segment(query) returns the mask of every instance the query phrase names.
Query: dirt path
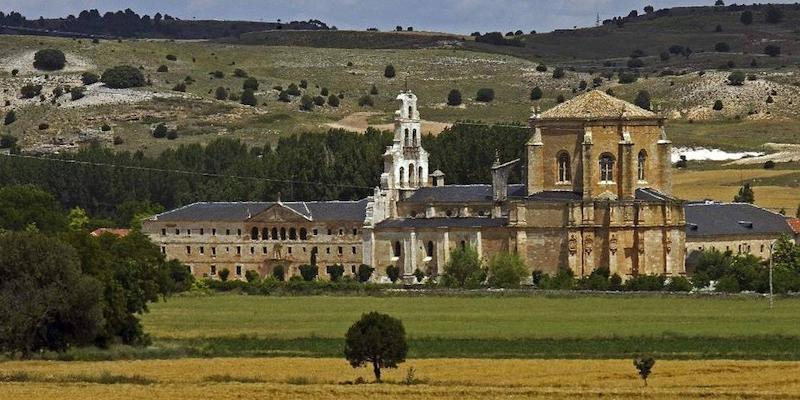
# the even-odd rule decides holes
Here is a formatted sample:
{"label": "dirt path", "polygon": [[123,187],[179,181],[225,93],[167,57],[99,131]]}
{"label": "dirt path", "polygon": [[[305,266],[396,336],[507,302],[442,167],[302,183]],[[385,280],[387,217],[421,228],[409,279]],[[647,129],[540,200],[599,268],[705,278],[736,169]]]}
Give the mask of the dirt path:
{"label": "dirt path", "polygon": [[[388,130],[390,131],[394,129],[394,123],[382,124],[369,124],[368,120],[371,116],[380,115],[382,113],[374,112],[355,112],[336,122],[326,124],[326,126],[336,129],[342,129],[354,132],[364,132],[369,126],[379,130]],[[453,124],[440,122],[421,120],[422,130],[422,134],[429,134],[437,135]]]}

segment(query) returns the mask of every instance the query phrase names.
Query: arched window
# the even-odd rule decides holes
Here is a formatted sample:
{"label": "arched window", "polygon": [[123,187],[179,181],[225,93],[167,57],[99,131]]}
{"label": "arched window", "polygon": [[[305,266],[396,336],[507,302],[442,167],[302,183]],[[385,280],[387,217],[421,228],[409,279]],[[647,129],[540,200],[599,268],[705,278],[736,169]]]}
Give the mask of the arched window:
{"label": "arched window", "polygon": [[408,147],[409,145],[409,130],[407,127],[404,131],[404,146]]}
{"label": "arched window", "polygon": [[286,229],[284,228],[280,228],[280,236],[281,240],[286,240]]}
{"label": "arched window", "polygon": [[300,228],[299,234],[300,240],[306,240],[307,238],[307,230],[304,228]]}
{"label": "arched window", "polygon": [[261,233],[262,240],[268,240],[269,238],[269,229],[265,227],[263,228],[262,229],[262,235]]}
{"label": "arched window", "polygon": [[410,185],[414,185],[415,180],[415,176],[414,172],[415,170],[413,162],[412,164],[409,164],[408,171],[409,171],[408,176],[409,174],[409,183]]}
{"label": "arched window", "polygon": [[277,240],[279,239],[278,232],[277,228],[273,227],[271,230],[271,239],[273,240]]}
{"label": "arched window", "polygon": [[606,153],[601,155],[599,163],[600,169],[600,181],[604,183],[614,183],[614,157],[610,154]]}
{"label": "arched window", "polygon": [[251,240],[258,240],[259,236],[259,230],[257,227],[253,227],[251,230]]}
{"label": "arched window", "polygon": [[639,181],[646,181],[646,168],[647,154],[645,150],[641,150],[638,155],[637,176]]}
{"label": "arched window", "polygon": [[400,167],[399,170],[399,182],[400,186],[404,186],[405,180],[405,169],[402,167]]}
{"label": "arched window", "polygon": [[417,131],[418,130],[414,129],[412,131],[412,146],[416,146],[417,144]]}
{"label": "arched window", "polygon": [[401,244],[398,240],[394,243],[393,252],[394,257],[400,257],[401,255]]}
{"label": "arched window", "polygon": [[571,181],[571,174],[570,157],[568,153],[564,151],[559,153],[557,158],[558,176],[558,182],[564,183]]}
{"label": "arched window", "polygon": [[408,117],[409,119],[413,119],[413,108],[414,107],[410,106],[408,108]]}
{"label": "arched window", "polygon": [[297,238],[297,232],[295,228],[293,226],[289,231],[289,239],[292,240],[296,240]]}
{"label": "arched window", "polygon": [[422,166],[418,167],[418,181],[421,186],[425,181],[424,176],[425,178],[424,171],[424,170]]}
{"label": "arched window", "polygon": [[434,252],[434,244],[432,241],[428,241],[427,245],[426,252],[427,257],[431,257],[432,259]]}

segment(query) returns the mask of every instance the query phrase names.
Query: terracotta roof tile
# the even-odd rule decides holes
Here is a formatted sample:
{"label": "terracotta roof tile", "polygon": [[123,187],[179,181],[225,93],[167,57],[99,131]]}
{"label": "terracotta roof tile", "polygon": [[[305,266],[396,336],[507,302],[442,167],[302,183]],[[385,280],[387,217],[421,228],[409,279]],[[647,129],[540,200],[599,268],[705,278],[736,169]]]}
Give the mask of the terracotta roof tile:
{"label": "terracotta roof tile", "polygon": [[657,118],[656,114],[635,105],[609,95],[599,90],[593,90],[558,105],[544,112],[540,115],[540,119],[593,119],[622,118]]}

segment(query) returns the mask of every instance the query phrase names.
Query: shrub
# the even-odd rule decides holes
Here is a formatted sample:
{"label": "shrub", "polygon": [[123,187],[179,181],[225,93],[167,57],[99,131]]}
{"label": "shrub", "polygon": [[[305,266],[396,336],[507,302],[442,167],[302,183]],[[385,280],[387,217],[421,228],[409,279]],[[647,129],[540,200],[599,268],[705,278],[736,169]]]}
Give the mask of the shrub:
{"label": "shrub", "polygon": [[38,125],[38,129],[41,130],[45,130],[49,129],[49,124],[47,123],[41,123]]}
{"label": "shrub", "polygon": [[152,134],[154,138],[162,138],[166,137],[168,129],[164,123],[160,123],[153,129]]}
{"label": "shrub", "polygon": [[299,86],[301,88],[306,89],[308,87],[308,83],[307,80],[304,79],[300,81]]}
{"label": "shrub", "polygon": [[278,96],[278,100],[282,102],[291,102],[291,97],[288,93],[288,92],[284,90],[285,91],[281,91]]}
{"label": "shrub", "polygon": [[329,275],[332,282],[336,282],[340,280],[344,273],[344,266],[340,264],[335,264],[337,265],[333,265],[326,267],[326,271],[328,275]]}
{"label": "shrub", "polygon": [[774,103],[774,100],[771,95],[768,95],[768,96],[765,102],[768,104],[770,104]]}
{"label": "shrub", "polygon": [[396,76],[396,72],[394,66],[390,64],[385,67],[384,75],[385,77],[390,79],[395,77]]}
{"label": "shrub", "polygon": [[0,148],[7,149],[13,148],[15,147],[17,142],[17,138],[15,136],[8,134],[4,134],[0,135]]}
{"label": "shrub", "polygon": [[145,79],[141,71],[129,65],[120,65],[108,69],[102,74],[101,81],[107,86],[111,88],[127,88],[144,86],[146,83]]}
{"label": "shrub", "polygon": [[241,78],[246,78],[248,77],[248,73],[242,69],[238,68],[237,67],[234,71],[233,75],[236,77]]}
{"label": "shrub", "polygon": [[453,89],[448,93],[447,100],[447,104],[450,106],[458,106],[462,104],[462,97],[461,92],[457,89]]}
{"label": "shrub", "polygon": [[243,81],[243,90],[249,90],[254,91],[258,90],[259,86],[259,82],[255,78],[251,77],[249,77]]}
{"label": "shrub", "polygon": [[712,109],[716,111],[719,111],[723,109],[723,104],[721,100],[715,100]]}
{"label": "shrub", "polygon": [[33,65],[36,69],[49,71],[60,70],[64,68],[66,61],[64,53],[60,50],[54,49],[43,49],[35,52]]}
{"label": "shrub", "polygon": [[764,53],[769,56],[772,57],[776,57],[781,54],[781,49],[779,46],[773,45],[767,45],[764,49]]}
{"label": "shrub", "polygon": [[476,101],[489,103],[488,102],[494,101],[495,95],[494,90],[490,88],[482,88],[477,91],[476,96]]}
{"label": "shrub", "polygon": [[763,166],[764,169],[773,169],[775,166],[775,162],[771,160],[769,160],[765,162]]}
{"label": "shrub", "polygon": [[606,267],[601,267],[594,270],[587,276],[583,277],[576,282],[578,288],[582,290],[593,290],[604,291],[609,290],[611,285],[609,277],[610,273],[609,269]]}
{"label": "shrub", "polygon": [[9,125],[16,121],[17,117],[16,118],[16,113],[14,110],[10,110],[5,114],[4,121],[4,125]]}
{"label": "shrub", "polygon": [[224,78],[224,73],[221,71],[217,70],[209,73],[213,78],[220,79]]}
{"label": "shrub", "polygon": [[636,97],[634,101],[634,104],[644,109],[649,110],[651,109],[651,97],[648,91],[642,90],[638,92]]}
{"label": "shrub", "polygon": [[162,64],[156,70],[156,72],[161,73],[163,73],[168,72],[168,68],[167,66]]}
{"label": "shrub", "polygon": [[374,273],[374,269],[370,266],[365,264],[360,264],[357,270],[357,278],[359,282],[363,283],[368,281],[372,275],[373,271]]}
{"label": "shrub", "polygon": [[224,282],[228,280],[230,274],[230,270],[227,268],[223,268],[219,273],[218,275],[220,279],[220,280]]}
{"label": "shrub", "polygon": [[313,100],[315,105],[321,107],[325,105],[326,101],[324,97],[320,96],[316,96]]}
{"label": "shrub", "polygon": [[623,290],[628,291],[660,291],[664,289],[664,285],[666,278],[662,275],[639,275],[629,278],[623,285]]}
{"label": "shrub", "polygon": [[746,75],[741,71],[734,71],[728,76],[727,80],[729,85],[736,86],[740,86],[744,84],[746,77]]}
{"label": "shrub", "polygon": [[716,282],[715,291],[725,293],[739,293],[741,290],[739,283],[735,276],[729,275],[725,275]]}
{"label": "shrub", "polygon": [[531,90],[530,95],[530,99],[534,101],[539,100],[543,97],[543,92],[542,90],[538,85]]}
{"label": "shrub", "polygon": [[289,95],[296,96],[297,96],[301,94],[301,92],[299,88],[296,84],[292,83],[288,86],[288,87],[286,91]]}
{"label": "shrub", "polygon": [[84,72],[81,76],[81,80],[84,85],[88,85],[93,84],[99,81],[100,77],[96,74],[92,72]]}
{"label": "shrub", "polygon": [[257,281],[261,278],[260,277],[259,273],[255,270],[246,270],[245,273],[245,278],[247,282],[252,283]]}
{"label": "shrub", "polygon": [[400,273],[400,269],[394,265],[390,265],[386,267],[386,273],[388,278],[394,283],[399,279]]}
{"label": "shrub", "polygon": [[71,100],[74,101],[78,100],[84,97],[85,95],[85,87],[83,86],[77,86],[70,89]]}
{"label": "shrub", "polygon": [[300,272],[303,280],[308,282],[315,280],[318,275],[318,268],[316,265],[312,265],[304,264],[299,267]]}
{"label": "shrub", "polygon": [[118,136],[114,136],[113,140],[113,144],[116,145],[120,145],[124,143],[124,141],[122,137]]}
{"label": "shrub", "polygon": [[628,69],[629,68],[636,69],[641,68],[645,66],[645,64],[643,60],[639,58],[630,58],[627,62]]}
{"label": "shrub", "polygon": [[413,273],[412,275],[415,277],[417,283],[423,283],[421,282],[425,279],[426,275],[423,271],[418,268],[416,268]]}
{"label": "shrub", "polygon": [[228,100],[233,101],[238,101],[240,100],[240,96],[237,94],[231,91],[228,96]]}
{"label": "shrub", "polygon": [[215,94],[215,98],[218,100],[226,100],[228,96],[228,92],[225,88],[220,86],[216,88]]}
{"label": "shrub", "polygon": [[303,95],[300,101],[300,107],[302,110],[309,111],[313,110],[315,104],[313,99],[311,96],[307,95]]}
{"label": "shrub", "polygon": [[106,123],[104,123],[101,127],[101,131],[106,132],[111,130],[111,126]]}
{"label": "shrub", "polygon": [[458,246],[451,251],[450,258],[444,267],[443,283],[448,286],[455,287],[477,287],[484,281],[486,274],[482,267],[481,262],[476,249],[470,246]]}
{"label": "shrub", "polygon": [[361,97],[360,97],[358,101],[358,105],[361,107],[368,107],[366,106],[372,107],[374,106],[374,102],[373,98],[369,95],[365,95]]}
{"label": "shrub", "polygon": [[620,84],[628,84],[633,83],[637,81],[639,77],[637,73],[631,72],[623,71],[619,73],[618,80]]}
{"label": "shrub", "polygon": [[687,278],[683,276],[675,276],[677,277],[672,277],[666,285],[665,290],[672,292],[690,292],[693,286],[691,282]]}
{"label": "shrub", "polygon": [[240,103],[244,105],[252,106],[256,106],[257,105],[257,101],[255,96],[252,90],[244,90],[240,98]]}
{"label": "shrub", "polygon": [[183,82],[179,82],[179,83],[175,85],[172,89],[173,91],[184,92],[186,91],[186,84]]}
{"label": "shrub", "polygon": [[670,58],[670,53],[666,51],[664,51],[659,54],[659,57],[662,62],[668,61]]}
{"label": "shrub", "polygon": [[767,10],[765,17],[765,21],[768,23],[775,24],[780,23],[783,19],[783,13],[780,8],[773,6],[775,5],[770,5]]}
{"label": "shrub", "polygon": [[560,79],[564,77],[565,76],[565,72],[564,68],[560,67],[556,67],[553,72],[551,76],[555,79]]}
{"label": "shrub", "polygon": [[536,71],[541,72],[545,72],[549,69],[548,68],[545,64],[540,64],[536,66]]}
{"label": "shrub", "polygon": [[320,91],[320,96],[327,96],[329,95],[329,91],[328,88],[324,87],[322,87]]}
{"label": "shrub", "polygon": [[748,10],[746,10],[741,14],[740,18],[740,22],[745,25],[749,25],[752,24],[753,20],[753,15],[752,11]]}
{"label": "shrub", "polygon": [[167,133],[166,138],[169,140],[174,140],[178,138],[178,133],[177,129],[172,129]]}
{"label": "shrub", "polygon": [[715,44],[715,51],[720,52],[730,52],[731,49],[729,44],[725,42],[719,42]]}
{"label": "shrub", "polygon": [[488,268],[488,284],[493,287],[502,288],[515,288],[519,287],[522,278],[527,275],[528,270],[521,258],[516,254],[504,252],[496,255],[490,260]]}
{"label": "shrub", "polygon": [[565,102],[565,96],[563,94],[559,94],[556,99],[556,102],[559,104]]}
{"label": "shrub", "polygon": [[744,183],[742,187],[739,189],[738,194],[734,196],[734,202],[741,203],[750,203],[750,204],[754,203],[754,192],[752,188],[750,183]]}
{"label": "shrub", "polygon": [[567,268],[559,268],[554,276],[546,275],[542,275],[537,286],[542,289],[555,290],[569,290],[573,289],[575,284],[574,275],[571,269]]}
{"label": "shrub", "polygon": [[57,98],[64,94],[64,89],[60,86],[58,86],[54,88],[52,92],[55,99],[56,98]]}
{"label": "shrub", "polygon": [[171,54],[167,54],[165,58],[170,61],[177,61],[177,57],[175,55]]}
{"label": "shrub", "polygon": [[334,95],[329,95],[328,98],[327,102],[329,106],[334,107],[338,107],[340,103],[340,101],[338,97]]}
{"label": "shrub", "polygon": [[[640,376],[644,382],[644,386],[647,386],[647,379],[651,373],[652,368],[655,363],[654,357],[638,357],[632,361]],[[719,3],[722,0],[718,0]]]}
{"label": "shrub", "polygon": [[11,73],[12,77],[16,77],[18,75],[19,71],[18,69],[12,69]]}
{"label": "shrub", "polygon": [[285,269],[283,265],[276,265],[273,269],[271,275],[273,277],[279,281],[281,281],[281,282],[285,280]]}
{"label": "shrub", "polygon": [[385,314],[372,312],[362,315],[361,319],[353,324],[346,333],[344,353],[346,358],[352,367],[357,368],[371,363],[376,381],[381,382],[381,368],[397,368],[397,364],[404,362],[408,349],[405,337],[405,332],[402,322]]}
{"label": "shrub", "polygon": [[21,94],[23,98],[28,99],[33,98],[40,95],[42,89],[42,85],[26,84],[20,90]]}

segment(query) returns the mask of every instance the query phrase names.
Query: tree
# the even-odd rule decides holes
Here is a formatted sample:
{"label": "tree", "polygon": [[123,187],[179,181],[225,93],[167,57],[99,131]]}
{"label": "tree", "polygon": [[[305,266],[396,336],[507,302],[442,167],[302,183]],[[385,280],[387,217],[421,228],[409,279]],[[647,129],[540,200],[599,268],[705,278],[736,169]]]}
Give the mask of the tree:
{"label": "tree", "polygon": [[327,87],[322,87],[320,91],[320,96],[327,96],[329,95],[329,91]]}
{"label": "tree", "polygon": [[770,5],[767,10],[765,17],[765,21],[768,23],[775,24],[780,23],[783,19],[783,13],[780,8],[773,6],[775,5]]}
{"label": "tree", "polygon": [[394,66],[390,64],[385,67],[384,75],[385,77],[390,79],[395,77],[396,76],[396,72]]}
{"label": "tree", "polygon": [[563,94],[559,94],[556,99],[556,103],[560,104],[566,101],[565,96]]}
{"label": "tree", "polygon": [[668,61],[670,58],[670,53],[666,51],[664,51],[659,54],[659,56],[660,60],[664,62]]}
{"label": "tree", "polygon": [[171,89],[174,91],[181,92],[185,92],[187,87],[186,88],[186,84],[183,82],[179,82]]}
{"label": "tree", "polygon": [[724,0],[716,0],[714,5],[717,6],[723,6],[725,5]]}
{"label": "tree", "polygon": [[365,264],[361,264],[358,268],[357,273],[357,277],[359,282],[364,283],[368,281],[371,277],[375,269],[370,266]]}
{"label": "tree", "polygon": [[740,203],[748,203],[753,204],[755,200],[754,197],[754,192],[752,188],[750,183],[744,183],[738,192],[734,197],[733,201]]}
{"label": "tree", "polygon": [[399,279],[400,274],[400,270],[397,266],[391,265],[390,265],[386,267],[386,273],[388,278],[394,283]]}
{"label": "tree", "polygon": [[228,280],[230,274],[230,270],[228,268],[224,268],[219,272],[219,276],[220,280],[224,282]]}
{"label": "tree", "polygon": [[43,49],[35,52],[33,65],[36,69],[50,71],[60,70],[64,68],[66,61],[64,53],[60,50],[54,49]]}
{"label": "tree", "polygon": [[356,368],[371,364],[377,382],[381,382],[381,368],[397,368],[398,364],[404,362],[408,349],[405,337],[405,331],[401,321],[388,315],[375,312],[371,312],[362,315],[361,319],[353,324],[348,330],[345,336],[345,342],[344,355],[352,367]]}
{"label": "tree", "polygon": [[228,94],[227,90],[223,87],[222,88],[221,86],[216,88],[215,94],[215,98],[218,100],[225,100],[228,98]]}
{"label": "tree", "polygon": [[552,76],[555,79],[560,79],[564,77],[565,76],[565,72],[564,68],[560,67],[556,67],[553,71]]}
{"label": "tree", "polygon": [[371,96],[367,95],[363,95],[365,96],[360,97],[358,101],[358,105],[361,107],[373,107],[374,105],[374,101]]}
{"label": "tree", "polygon": [[476,101],[489,103],[488,102],[494,101],[495,94],[494,90],[490,88],[482,88],[477,91],[476,96]]}
{"label": "tree", "polygon": [[634,104],[644,109],[649,110],[651,109],[651,97],[649,92],[645,90],[642,90],[638,92],[636,97],[634,101]]}
{"label": "tree", "polygon": [[322,107],[325,105],[326,101],[324,97],[320,96],[317,96],[313,98],[313,101],[316,106]]}
{"label": "tree", "polygon": [[164,123],[158,123],[160,124],[156,125],[152,132],[153,137],[156,138],[162,138],[166,137],[168,129]]}
{"label": "tree", "polygon": [[734,86],[740,86],[744,84],[746,79],[746,75],[741,71],[734,71],[729,75],[727,80],[729,85]]}
{"label": "tree", "polygon": [[649,14],[653,12],[654,12],[654,7],[651,5],[646,5],[643,10],[645,11],[645,13]]}
{"label": "tree", "polygon": [[343,276],[344,272],[344,266],[340,264],[334,264],[336,265],[327,266],[326,271],[330,277],[330,281],[337,282]]}
{"label": "tree", "polygon": [[334,95],[329,95],[328,98],[327,102],[329,106],[334,107],[338,107],[340,103],[340,101],[338,97]]}
{"label": "tree", "polygon": [[628,68],[636,69],[641,68],[645,66],[645,64],[643,60],[639,58],[630,58],[627,63]]}
{"label": "tree", "polygon": [[90,85],[95,83],[99,81],[100,77],[96,74],[92,72],[84,72],[81,76],[82,83],[85,85]]}
{"label": "tree", "polygon": [[22,86],[20,90],[21,95],[25,99],[30,99],[40,95],[42,89],[41,85],[27,84]]}
{"label": "tree", "polygon": [[285,269],[283,265],[276,265],[273,269],[271,275],[276,279],[279,281],[284,281],[285,279]]}
{"label": "tree", "polygon": [[103,318],[101,301],[102,287],[97,280],[81,273],[80,259],[73,248],[59,240],[42,234],[29,232],[7,232],[0,235],[0,276],[4,277],[0,283],[0,321],[4,321],[0,333],[0,350],[13,354],[18,352],[24,359],[40,350],[63,351],[72,346],[90,344],[101,329]]}
{"label": "tree", "polygon": [[299,270],[304,281],[311,281],[315,280],[319,273],[319,269],[316,265],[312,265],[304,264],[299,267]]}
{"label": "tree", "polygon": [[543,92],[542,90],[538,85],[531,90],[530,95],[530,99],[534,101],[539,100],[543,97]]}
{"label": "tree", "polygon": [[257,100],[252,90],[244,90],[240,98],[240,103],[244,105],[252,106],[256,106],[257,104]]}
{"label": "tree", "polygon": [[644,386],[647,386],[647,379],[651,373],[653,367],[655,363],[655,359],[652,357],[646,356],[648,357],[638,357],[633,360],[633,364],[637,370],[639,375],[644,381]]}
{"label": "tree", "polygon": [[0,188],[0,229],[11,230],[23,230],[31,228],[42,232],[51,233],[63,231],[67,225],[67,221],[55,198],[50,194],[33,185],[13,185]]}
{"label": "tree", "polygon": [[378,95],[379,92],[378,91],[377,87],[373,84],[371,88],[369,93],[372,95]]}
{"label": "tree", "polygon": [[764,49],[764,54],[766,54],[771,57],[776,57],[780,55],[781,53],[781,49],[779,46],[773,45],[767,45]]}
{"label": "tree", "polygon": [[307,80],[303,79],[301,81],[300,79],[299,87],[305,89],[308,87],[308,83]]}
{"label": "tree", "polygon": [[752,11],[748,10],[746,10],[741,14],[740,18],[740,22],[745,25],[751,25],[753,21],[753,15]]}
{"label": "tree", "polygon": [[549,69],[548,68],[545,64],[538,64],[536,67],[536,71],[541,72],[545,72]]}
{"label": "tree", "polygon": [[293,96],[297,96],[301,94],[301,92],[299,88],[295,83],[291,83],[288,87],[286,91],[286,93]]}
{"label": "tree", "polygon": [[167,66],[162,64],[156,70],[157,73],[163,73],[168,72],[168,68]]}
{"label": "tree", "polygon": [[515,288],[519,287],[521,279],[528,274],[528,270],[523,261],[517,254],[504,252],[496,255],[489,262],[488,284],[493,287],[502,288]]}
{"label": "tree", "polygon": [[715,51],[720,52],[729,52],[731,49],[729,44],[725,42],[719,42],[715,44]]}
{"label": "tree", "polygon": [[258,90],[259,84],[259,83],[256,78],[250,77],[243,82],[243,90],[249,90],[254,91]]}
{"label": "tree", "polygon": [[458,246],[451,251],[449,260],[444,267],[444,273],[443,282],[448,286],[456,287],[477,286],[481,284],[484,280],[486,275],[482,268],[482,265],[476,249],[470,246]]}
{"label": "tree", "polygon": [[462,97],[461,92],[457,89],[453,89],[448,93],[447,100],[447,104],[450,106],[458,106],[462,104]]}
{"label": "tree", "polygon": [[[246,78],[248,77],[248,73],[242,69],[238,68],[237,67],[234,71],[233,75],[236,77],[241,78]],[[255,90],[258,88],[254,89]]]}
{"label": "tree", "polygon": [[85,95],[85,87],[83,86],[75,86],[70,89],[70,97],[72,101],[75,101],[80,99],[84,97]]}
{"label": "tree", "polygon": [[127,88],[144,86],[146,82],[144,77],[140,70],[128,65],[119,65],[105,70],[102,75],[101,80],[105,85],[111,88]]}
{"label": "tree", "polygon": [[4,125],[9,125],[16,121],[17,117],[16,118],[16,113],[14,110],[10,110],[5,114],[4,119]]}
{"label": "tree", "polygon": [[303,110],[308,111],[312,111],[315,105],[314,101],[312,97],[308,95],[303,95],[300,101],[300,108]]}
{"label": "tree", "polygon": [[619,72],[618,81],[621,84],[626,84],[633,83],[637,81],[639,77],[637,73],[624,71]]}
{"label": "tree", "polygon": [[714,105],[713,103],[712,109],[716,111],[721,111],[723,108],[723,103],[722,101],[718,99],[719,100],[715,100]]}
{"label": "tree", "polygon": [[287,102],[291,102],[291,97],[286,90],[283,90],[279,92],[278,99],[279,101],[289,103]]}

